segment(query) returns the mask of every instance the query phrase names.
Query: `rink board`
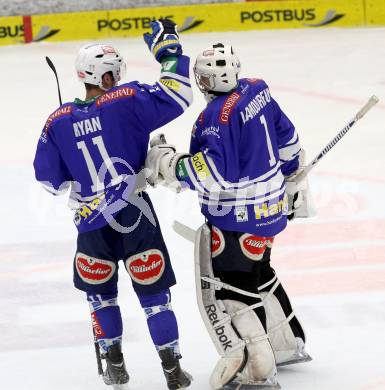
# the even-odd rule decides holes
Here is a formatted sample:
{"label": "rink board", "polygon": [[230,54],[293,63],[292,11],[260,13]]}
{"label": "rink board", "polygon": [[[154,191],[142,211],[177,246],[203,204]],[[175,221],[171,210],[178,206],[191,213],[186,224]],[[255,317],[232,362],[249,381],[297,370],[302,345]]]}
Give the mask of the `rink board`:
{"label": "rink board", "polygon": [[352,27],[372,25],[385,25],[385,9],[383,0],[311,0],[289,1],[280,1],[248,2],[145,8],[136,8],[120,10],[83,12],[10,17],[0,18],[0,45],[5,45],[43,41],[52,41],[91,40],[140,36],[149,29],[150,22],[155,19],[164,18],[170,18],[177,23],[181,32],[241,31],[254,30],[298,28],[341,27]]}

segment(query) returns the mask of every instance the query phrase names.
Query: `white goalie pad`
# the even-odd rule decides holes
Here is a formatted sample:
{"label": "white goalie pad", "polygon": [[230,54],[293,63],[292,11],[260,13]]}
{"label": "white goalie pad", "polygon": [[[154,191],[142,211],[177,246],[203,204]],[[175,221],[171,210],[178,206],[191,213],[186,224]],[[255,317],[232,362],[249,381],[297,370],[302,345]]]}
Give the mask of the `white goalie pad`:
{"label": "white goalie pad", "polygon": [[236,333],[231,324],[231,317],[225,313],[225,308],[222,302],[215,299],[215,285],[202,279],[202,277],[212,280],[214,279],[211,261],[211,237],[210,230],[206,224],[197,230],[195,249],[195,271],[197,300],[200,313],[205,325],[214,344],[218,352],[222,356],[216,367],[210,381],[214,389],[220,389],[228,383],[232,381],[236,375],[243,367],[245,363],[245,344]]}
{"label": "white goalie pad", "polygon": [[216,299],[215,290],[224,288],[246,295],[260,298],[259,295],[238,289],[222,282],[214,277],[211,255],[211,236],[209,227],[204,224],[197,232],[195,251],[195,268],[197,301],[202,318],[218,352],[221,356],[210,378],[210,384],[215,389],[221,389],[230,383],[249,384],[265,386],[272,388],[278,388],[276,380],[276,369],[274,355],[267,335],[261,323],[253,309],[262,306],[262,301],[250,306],[234,300],[227,300],[221,301]]}
{"label": "white goalie pad", "polygon": [[255,312],[251,307],[241,302],[232,300],[223,300],[227,312],[232,319],[232,323],[246,344],[248,356],[244,369],[237,375],[235,382],[242,384],[246,384],[253,385],[265,388],[279,388],[277,381],[277,374],[274,354],[268,337],[262,324]]}
{"label": "white goalie pad", "polygon": [[272,286],[268,292],[261,292],[260,294],[262,298],[266,314],[268,336],[272,345],[276,361],[277,366],[307,361],[311,360],[310,356],[304,351],[304,343],[301,338],[295,337],[289,323],[294,317],[295,315],[293,311],[287,318],[277,297],[273,294],[274,292],[280,284],[280,282],[276,276],[265,284],[259,287],[260,290],[270,286]]}

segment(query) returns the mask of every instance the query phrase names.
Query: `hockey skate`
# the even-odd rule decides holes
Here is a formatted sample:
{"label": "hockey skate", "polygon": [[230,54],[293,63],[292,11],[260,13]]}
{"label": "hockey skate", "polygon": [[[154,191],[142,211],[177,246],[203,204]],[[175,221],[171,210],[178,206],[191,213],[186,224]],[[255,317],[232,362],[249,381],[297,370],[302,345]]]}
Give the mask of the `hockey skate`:
{"label": "hockey skate", "polygon": [[224,386],[222,390],[277,390],[282,389],[277,380],[277,375],[275,371],[275,374],[269,378],[264,381],[258,382],[250,382],[242,380],[241,375],[237,378],[236,378],[230,383]]}
{"label": "hockey skate", "polygon": [[310,355],[305,351],[305,345],[302,339],[298,337],[296,339],[297,345],[297,349],[295,353],[291,357],[286,360],[282,361],[277,361],[277,367],[280,367],[295,364],[307,362],[312,361],[312,359]]}
{"label": "hockey skate", "polygon": [[174,355],[172,348],[168,348],[159,351],[159,355],[161,359],[163,371],[167,382],[167,385],[170,390],[175,390],[184,388],[189,387],[193,379],[191,375],[181,369],[179,361]]}
{"label": "hockey skate", "polygon": [[104,372],[103,377],[104,383],[108,385],[112,385],[114,390],[124,390],[128,389],[127,384],[129,380],[129,376],[126,370],[123,355],[121,351],[121,344],[114,344],[108,350],[107,354],[101,356],[106,360],[106,369]]}

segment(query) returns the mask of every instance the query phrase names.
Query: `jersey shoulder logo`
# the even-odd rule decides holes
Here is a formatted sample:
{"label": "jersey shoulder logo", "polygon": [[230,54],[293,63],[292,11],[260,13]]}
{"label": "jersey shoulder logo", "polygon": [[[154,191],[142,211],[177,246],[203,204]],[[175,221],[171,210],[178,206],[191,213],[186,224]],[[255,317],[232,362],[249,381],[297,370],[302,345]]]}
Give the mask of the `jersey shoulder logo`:
{"label": "jersey shoulder logo", "polygon": [[44,129],[46,133],[47,133],[54,120],[55,120],[66,115],[72,114],[73,106],[69,104],[70,105],[63,106],[58,109],[53,113],[49,116],[46,122]]}
{"label": "jersey shoulder logo", "polygon": [[220,123],[224,124],[228,124],[230,116],[236,104],[241,97],[241,95],[236,92],[233,92],[232,94],[227,97],[220,111],[219,119]]}
{"label": "jersey shoulder logo", "polygon": [[125,86],[117,89],[111,92],[108,92],[100,96],[96,101],[96,106],[99,107],[103,104],[108,102],[112,102],[122,98],[131,97],[135,95],[136,91],[135,89]]}

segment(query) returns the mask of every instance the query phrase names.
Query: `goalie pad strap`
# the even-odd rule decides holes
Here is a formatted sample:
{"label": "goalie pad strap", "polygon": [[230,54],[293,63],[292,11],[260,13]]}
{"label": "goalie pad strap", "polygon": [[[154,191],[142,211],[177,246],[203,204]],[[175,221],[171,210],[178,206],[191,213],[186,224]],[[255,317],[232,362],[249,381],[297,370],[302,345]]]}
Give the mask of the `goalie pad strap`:
{"label": "goalie pad strap", "polygon": [[231,319],[239,315],[241,315],[247,312],[248,311],[256,309],[256,308],[264,306],[263,302],[258,302],[258,303],[251,305],[239,310],[236,312],[232,313],[228,313]]}
{"label": "goalie pad strap", "polygon": [[259,290],[262,290],[267,287],[271,284],[277,280],[277,276],[276,274],[273,278],[264,284],[259,286],[258,287]]}
{"label": "goalie pad strap", "polygon": [[232,286],[226,283],[221,282],[220,280],[202,276],[201,279],[206,282],[210,283],[220,288],[221,288],[235,292],[242,295],[249,296],[249,297],[261,299],[261,298],[260,294],[257,294],[246,291]]}
{"label": "goalie pad strap", "polygon": [[295,315],[293,311],[287,318],[273,327],[272,326],[269,330],[269,333],[273,333],[275,332],[282,327],[287,324],[293,319]]}

